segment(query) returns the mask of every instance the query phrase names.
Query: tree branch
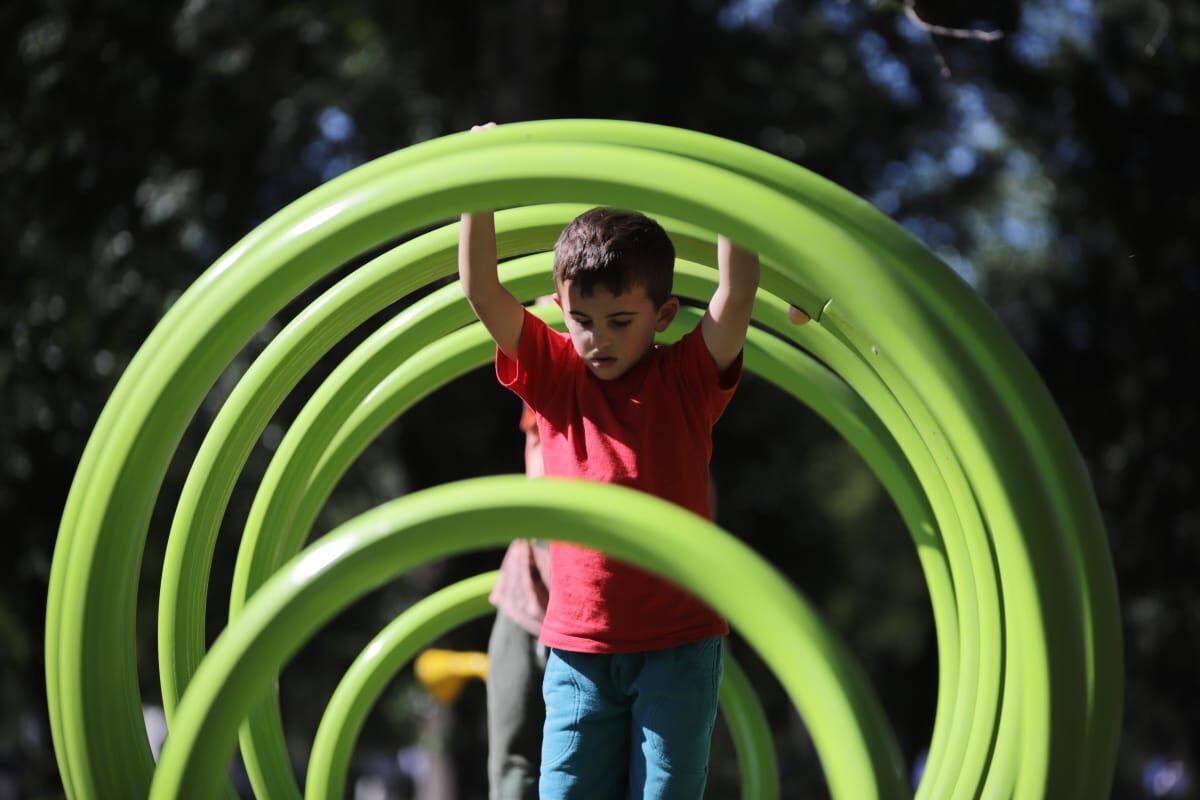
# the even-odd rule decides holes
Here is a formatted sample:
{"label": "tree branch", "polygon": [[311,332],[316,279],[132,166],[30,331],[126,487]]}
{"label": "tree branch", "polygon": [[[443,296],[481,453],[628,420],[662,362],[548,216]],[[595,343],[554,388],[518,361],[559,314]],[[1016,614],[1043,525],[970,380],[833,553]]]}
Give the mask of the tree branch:
{"label": "tree branch", "polygon": [[994,41],[1003,37],[1003,32],[998,30],[989,31],[974,29],[950,28],[925,22],[916,11],[915,4],[916,0],[903,0],[903,10],[906,17],[915,25],[929,35],[929,42],[932,49],[941,74],[943,78],[948,78],[952,75],[949,67],[936,41],[936,37],[941,36],[950,38],[986,41]]}
{"label": "tree branch", "polygon": [[998,30],[987,31],[975,29],[949,28],[928,23],[921,19],[915,8],[915,0],[904,0],[903,5],[906,17],[916,25],[932,36],[941,36],[960,39],[970,39],[986,41],[994,41],[1003,37],[1003,32]]}

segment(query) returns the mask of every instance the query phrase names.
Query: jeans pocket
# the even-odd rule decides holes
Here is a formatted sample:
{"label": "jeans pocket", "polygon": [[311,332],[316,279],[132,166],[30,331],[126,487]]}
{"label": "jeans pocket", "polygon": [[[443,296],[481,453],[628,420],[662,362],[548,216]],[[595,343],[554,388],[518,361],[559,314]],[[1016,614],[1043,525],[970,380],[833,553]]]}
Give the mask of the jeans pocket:
{"label": "jeans pocket", "polygon": [[724,641],[723,637],[714,637],[713,641],[712,676],[713,674],[712,687],[712,695],[715,703],[723,677],[724,669]]}
{"label": "jeans pocket", "polygon": [[551,650],[547,659],[543,690],[546,713],[542,751],[542,765],[543,769],[558,763],[574,751],[577,742],[580,722],[581,689],[571,666],[555,651]]}
{"label": "jeans pocket", "polygon": [[706,772],[713,726],[715,722],[719,686],[723,672],[722,645],[720,637],[714,638],[679,647],[669,660],[657,670],[653,691],[643,718],[643,735],[652,755],[659,763],[658,767],[673,772]]}

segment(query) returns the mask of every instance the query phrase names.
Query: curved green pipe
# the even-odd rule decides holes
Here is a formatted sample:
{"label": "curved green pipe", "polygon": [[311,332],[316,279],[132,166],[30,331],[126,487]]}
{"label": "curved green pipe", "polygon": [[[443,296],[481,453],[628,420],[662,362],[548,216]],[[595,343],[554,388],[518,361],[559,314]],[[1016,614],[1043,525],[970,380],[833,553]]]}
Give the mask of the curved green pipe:
{"label": "curved green pipe", "polygon": [[304,796],[312,800],[318,798],[341,798],[345,796],[346,778],[353,750],[367,716],[393,678],[422,649],[441,636],[461,625],[494,612],[488,598],[499,572],[488,572],[451,584],[419,600],[395,618],[368,643],[343,675],[325,708],[309,753]]}
{"label": "curved green pipe", "polygon": [[744,799],[776,800],[780,797],[779,772],[770,725],[764,710],[752,685],[736,659],[726,651],[724,665],[724,675],[720,688],[719,700],[726,724],[730,732],[738,763],[740,782],[740,796]]}
{"label": "curved green pipe", "polygon": [[[151,798],[207,797],[223,783],[223,768],[232,752],[238,724],[287,660],[320,625],[358,597],[412,567],[456,552],[500,545],[516,534],[540,537],[556,536],[599,548],[672,579],[727,616],[775,674],[806,720],[834,796],[865,798],[905,796],[905,782],[896,747],[877,702],[853,660],[788,582],[750,549],[697,516],[654,497],[625,488],[583,481],[531,480],[516,476],[470,480],[433,488],[384,505],[353,520],[296,557],[266,583],[218,639],[185,693],[154,777]],[[726,580],[733,573],[745,583]]]}
{"label": "curved green pipe", "polygon": [[[953,434],[957,450],[965,451],[973,476],[972,485],[981,484],[982,503],[989,519],[996,519],[997,555],[1006,566],[1000,572],[1006,583],[1005,597],[1015,612],[1026,613],[1020,624],[1033,633],[1029,647],[1022,650],[1021,667],[1030,687],[1031,702],[1023,715],[1022,732],[1026,734],[1020,765],[1024,782],[1017,785],[1029,794],[1045,781],[1071,792],[1077,777],[1078,754],[1087,749],[1088,723],[1104,732],[1103,721],[1116,719],[1119,709],[1119,693],[1097,693],[1096,686],[1120,684],[1119,658],[1106,664],[1095,653],[1119,643],[1119,630],[1097,587],[1104,588],[1105,569],[1112,573],[1101,551],[1088,571],[1080,595],[1088,613],[1081,612],[1068,588],[1071,584],[1059,548],[1061,531],[1043,521],[1056,519],[1053,509],[1045,509],[1040,491],[1004,492],[999,475],[1020,476],[1029,474],[1030,461],[1042,467],[1051,494],[1058,493],[1071,502],[1061,504],[1060,512],[1078,525],[1068,532],[1073,568],[1078,569],[1077,553],[1095,544],[1097,528],[1088,527],[1088,504],[1095,505],[1086,483],[1073,482],[1080,470],[1046,470],[1046,464],[1075,454],[1058,416],[1034,414],[1035,422],[996,415],[988,431],[971,431],[969,411],[1004,411],[1003,406],[980,397],[980,386],[986,384],[966,362],[971,360],[989,366],[1018,354],[1010,343],[1001,342],[998,350],[1009,349],[998,359],[987,351],[998,346],[987,340],[988,321],[984,319],[984,347],[978,348],[979,336],[963,336],[976,350],[968,354],[957,346],[958,342],[925,315],[946,309],[905,296],[905,292],[871,267],[876,266],[869,258],[855,264],[853,245],[830,246],[838,237],[820,237],[822,225],[788,225],[799,220],[796,209],[774,208],[778,199],[768,199],[753,187],[666,166],[665,160],[635,158],[633,153],[606,153],[604,148],[490,148],[476,159],[458,157],[443,164],[423,163],[414,171],[405,169],[408,188],[446,178],[439,191],[424,194],[422,210],[427,220],[462,208],[529,200],[547,199],[554,195],[604,201],[662,211],[695,220],[707,227],[721,229],[763,252],[768,261],[798,264],[831,285],[846,289],[846,296],[854,296],[855,282],[869,294],[860,313],[869,314],[867,307],[885,310],[893,316],[873,317],[863,329],[910,336],[903,363],[916,373],[915,381],[930,405],[956,424],[947,429]],[[278,299],[322,271],[321,259],[330,259],[353,238],[377,242],[396,221],[408,223],[422,215],[406,205],[403,185],[392,191],[384,167],[371,165],[288,209],[252,235],[215,266],[200,283],[229,284],[224,292],[198,287],[184,297],[155,333],[169,329],[167,322],[196,324],[177,326],[199,336],[207,349],[204,359],[187,344],[177,347],[161,370],[143,369],[159,350],[151,345],[170,338],[167,332],[151,338],[126,375],[102,417],[92,441],[113,444],[102,452],[97,466],[85,458],[64,517],[63,539],[60,543],[48,613],[47,673],[49,687],[58,711],[51,714],[60,750],[70,762],[74,753],[81,775],[70,778],[88,792],[99,769],[105,780],[114,779],[118,768],[107,768],[89,750],[86,738],[80,737],[88,719],[118,731],[133,715],[100,713],[84,703],[126,707],[137,692],[130,679],[100,702],[96,692],[83,690],[90,679],[80,666],[84,656],[100,652],[99,641],[113,639],[101,624],[87,624],[115,611],[119,621],[131,605],[120,596],[131,597],[128,576],[131,566],[107,550],[94,558],[100,550],[98,529],[117,531],[132,539],[135,562],[146,523],[142,504],[132,501],[146,485],[151,498],[161,478],[164,452],[169,452],[182,425],[160,415],[144,421],[146,407],[157,408],[163,399],[185,400],[191,395],[187,381],[170,380],[186,361],[188,379],[202,388],[212,381],[211,366],[228,353],[230,343],[243,342],[247,329],[245,322],[278,307]],[[723,203],[759,194],[760,202],[734,203],[748,218],[740,222],[703,198],[672,197],[671,186],[694,185],[684,178],[713,178],[708,190],[705,196],[721,198]],[[793,236],[808,229],[823,246],[823,255],[847,274],[840,279],[833,268],[803,257],[803,251],[778,239],[773,232],[786,231]],[[86,579],[70,580],[73,563],[87,565],[75,568],[106,574],[110,565],[115,579],[102,588],[114,597],[107,602],[100,589],[88,590]],[[131,421],[118,438],[109,437],[107,427],[118,409],[129,412],[131,404],[122,403],[133,389],[141,390],[142,408],[132,403]],[[80,514],[76,507],[90,497],[117,497],[122,501],[108,505],[132,510],[122,518],[122,511],[96,515],[100,507],[93,504],[94,512]],[[1033,399],[1019,397],[1010,406],[1025,410],[1048,398],[1036,379],[1033,386],[1016,385],[1015,394],[1033,394]],[[1087,716],[1082,733],[1074,719],[1079,697],[1089,694],[1104,699],[1081,711]],[[570,158],[604,173],[592,183],[563,162]],[[225,299],[206,306],[204,314],[191,311],[186,301],[206,294]],[[944,382],[921,368],[922,352],[936,356],[930,360],[948,373]],[[614,186],[611,177],[615,166],[631,167],[629,181],[640,185]],[[1021,442],[1022,434],[1029,435],[1029,427],[1056,427],[1052,435],[1033,442]],[[1079,691],[1049,692],[1082,671],[1086,677]],[[1081,623],[1088,664],[1076,669],[1084,660],[1071,633],[1075,621]],[[235,276],[248,285],[247,292],[232,291],[231,264],[248,257]],[[963,323],[953,318],[955,311],[964,316],[978,315],[978,302],[949,309],[950,323]],[[101,478],[96,489],[89,482],[96,471],[108,476],[120,475],[123,483],[106,486]],[[496,155],[524,158],[525,181],[508,169],[513,163]],[[555,122],[520,127],[532,136],[556,130]],[[117,622],[115,642],[130,641],[128,619]],[[523,196],[519,197],[503,185],[506,180],[521,181]],[[116,466],[127,460],[145,469],[125,471]],[[184,423],[195,406],[191,400],[182,404]],[[1111,767],[1099,766],[1101,782],[1111,779]],[[99,682],[106,683],[112,669],[96,670]],[[346,197],[325,208],[321,204],[345,191]],[[657,164],[660,168],[651,181],[641,180]],[[412,159],[429,152],[413,148],[406,157]],[[1063,445],[1067,447],[1051,452],[1042,443]],[[139,435],[131,435],[129,425],[142,424]],[[285,277],[279,270],[285,261],[292,261]],[[1038,626],[1043,613],[1049,622],[1044,631]],[[680,142],[695,139],[695,135],[680,134]],[[855,213],[857,207],[849,201],[845,213]],[[1046,641],[1055,641],[1054,661]],[[136,782],[138,767],[126,770]],[[293,235],[274,235],[291,226]],[[120,742],[120,737],[103,737],[104,742]],[[104,666],[111,667],[118,658],[114,654]],[[1057,485],[1064,481],[1069,486],[1064,494]],[[777,276],[769,269],[763,283]],[[957,389],[962,391],[962,403],[955,402]],[[1012,442],[1012,452],[1005,452],[1004,442]],[[1055,733],[1051,738],[1049,722],[1053,717]],[[1056,764],[1052,775],[1048,769],[1048,759]],[[392,160],[387,167],[402,165],[402,160]],[[461,202],[474,191],[473,203]],[[1012,392],[1013,387],[1002,380],[998,383]],[[137,386],[141,379],[149,380],[146,386]],[[1001,444],[993,451],[988,448],[991,443]],[[1040,451],[1034,456],[1028,456],[1031,448]],[[977,319],[967,319],[967,330]],[[1049,758],[1058,751],[1064,758]],[[788,177],[802,172],[794,168]],[[1024,540],[1020,534],[1031,531]]]}
{"label": "curved green pipe", "polygon": [[[982,791],[996,737],[1000,735],[996,714],[1002,695],[1005,629],[997,571],[989,533],[959,459],[928,410],[883,349],[867,340],[844,319],[838,306],[831,302],[826,308],[822,324],[851,352],[856,352],[886,386],[911,423],[922,435],[920,444],[905,441],[908,427],[896,433],[928,491],[939,521],[948,560],[953,573],[961,623],[962,647],[954,715],[946,729],[945,750],[940,752],[932,746],[918,797],[975,797]],[[1004,732],[1013,736],[1017,730],[1009,728]],[[940,481],[924,477],[936,474]]]}
{"label": "curved green pipe", "polygon": [[[396,673],[424,647],[459,625],[495,612],[487,599],[499,573],[489,572],[449,585],[413,604],[375,636],[344,674],[324,711],[309,757],[305,787],[305,798],[338,798],[344,795],[350,758],[367,715]],[[726,654],[725,676],[719,694],[721,711],[730,730],[738,759],[743,799],[768,800],[779,797],[778,772],[770,730],[758,699],[736,660]]]}

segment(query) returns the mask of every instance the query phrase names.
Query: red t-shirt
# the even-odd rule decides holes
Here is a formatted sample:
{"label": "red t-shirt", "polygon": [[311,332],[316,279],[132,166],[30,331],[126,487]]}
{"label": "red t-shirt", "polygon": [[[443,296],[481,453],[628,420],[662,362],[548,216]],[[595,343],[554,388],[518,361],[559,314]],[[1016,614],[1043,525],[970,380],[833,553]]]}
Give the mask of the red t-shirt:
{"label": "red t-shirt", "polygon": [[[596,378],[577,354],[568,336],[553,331],[539,318],[526,311],[516,361],[497,349],[496,366],[498,380],[533,407],[541,440],[546,475],[614,483],[649,492],[709,519],[708,466],[711,455],[711,429],[731,398],[741,374],[741,356],[720,376],[698,326],[672,346],[659,346],[625,374],[610,382]],[[589,548],[552,541],[550,598],[540,640],[550,647],[579,652],[608,653],[648,651],[681,645],[729,632],[725,620],[688,593],[644,571]]]}

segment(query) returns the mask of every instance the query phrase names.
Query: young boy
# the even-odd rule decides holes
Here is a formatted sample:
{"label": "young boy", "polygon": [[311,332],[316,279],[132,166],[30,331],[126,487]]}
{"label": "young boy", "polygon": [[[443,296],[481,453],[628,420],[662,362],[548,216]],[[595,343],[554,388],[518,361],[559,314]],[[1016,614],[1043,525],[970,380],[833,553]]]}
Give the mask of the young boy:
{"label": "young boy", "polygon": [[[675,345],[656,348],[653,335],[666,329],[680,308],[671,292],[675,250],[660,225],[640,214],[598,207],[580,216],[565,229],[555,247],[554,287],[567,324],[568,336],[557,334],[528,312],[498,282],[492,212],[464,214],[460,232],[459,273],[467,299],[497,344],[496,370],[500,382],[524,399],[533,410],[542,444],[545,475],[613,482],[649,492],[707,517],[711,428],[731,398],[741,373],[741,355],[759,274],[758,257],[718,238],[719,285],[700,324]],[[586,547],[552,542],[550,599],[540,638],[550,648],[543,688],[546,710],[540,788],[542,798],[699,798],[703,794],[722,669],[722,636],[729,631],[724,620],[687,593],[639,569]]]}

